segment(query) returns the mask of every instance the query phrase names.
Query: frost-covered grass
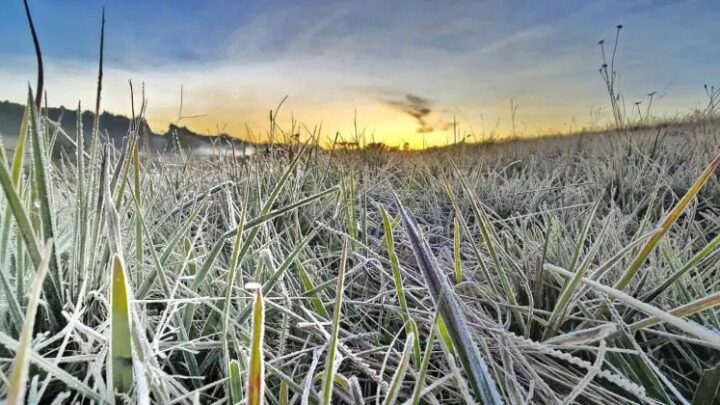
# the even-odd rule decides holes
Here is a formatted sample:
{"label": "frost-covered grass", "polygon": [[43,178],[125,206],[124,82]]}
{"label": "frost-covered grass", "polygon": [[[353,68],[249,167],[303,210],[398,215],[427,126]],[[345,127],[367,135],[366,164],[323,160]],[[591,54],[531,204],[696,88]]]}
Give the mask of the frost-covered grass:
{"label": "frost-covered grass", "polygon": [[[463,145],[423,153],[329,152],[297,145],[292,153],[258,154],[245,161],[223,156],[145,156],[131,129],[124,151],[83,145],[87,153],[61,160],[48,159],[55,135],[32,108],[14,156],[5,156],[0,171],[3,196],[0,200],[0,395],[36,403],[54,400],[109,402],[127,396],[140,403],[226,403],[264,399],[267,403],[346,402],[473,402],[600,403],[711,401],[720,382],[718,263],[720,187],[713,173],[717,146],[715,124],[479,146]],[[34,277],[48,272],[43,282],[33,283]]]}

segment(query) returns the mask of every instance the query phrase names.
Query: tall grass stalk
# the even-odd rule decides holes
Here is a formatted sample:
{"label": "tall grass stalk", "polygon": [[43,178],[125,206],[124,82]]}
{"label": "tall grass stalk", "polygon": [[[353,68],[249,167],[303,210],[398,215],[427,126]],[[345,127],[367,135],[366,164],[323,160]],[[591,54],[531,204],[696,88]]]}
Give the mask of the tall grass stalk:
{"label": "tall grass stalk", "polygon": [[335,371],[335,364],[339,335],[340,324],[342,311],[342,306],[345,276],[347,262],[348,246],[348,242],[345,240],[342,250],[339,261],[336,290],[330,337],[328,344],[325,366],[325,370],[322,382],[322,404],[329,405],[332,401]]}

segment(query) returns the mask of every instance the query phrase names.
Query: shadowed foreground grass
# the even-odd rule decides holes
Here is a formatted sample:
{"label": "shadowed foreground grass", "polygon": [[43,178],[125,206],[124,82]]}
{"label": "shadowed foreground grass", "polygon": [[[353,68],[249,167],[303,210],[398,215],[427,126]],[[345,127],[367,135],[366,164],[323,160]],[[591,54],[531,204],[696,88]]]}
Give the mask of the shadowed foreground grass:
{"label": "shadowed foreground grass", "polygon": [[718,161],[715,125],[523,142],[486,146],[463,145],[424,153],[330,152],[297,146],[292,153],[237,160],[218,150],[215,157],[145,156],[131,127],[124,150],[96,147],[61,161],[48,158],[57,137],[30,102],[16,151],[0,163],[0,341],[1,394],[11,403],[69,402],[208,403],[458,403],[680,403],[713,403],[720,380],[718,264],[720,237],[720,188],[714,171]]}

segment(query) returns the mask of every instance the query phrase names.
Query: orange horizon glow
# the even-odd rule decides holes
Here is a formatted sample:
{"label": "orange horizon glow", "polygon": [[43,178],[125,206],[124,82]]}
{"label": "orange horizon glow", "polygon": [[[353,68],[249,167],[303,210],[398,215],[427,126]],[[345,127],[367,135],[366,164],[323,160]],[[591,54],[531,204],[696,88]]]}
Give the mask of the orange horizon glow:
{"label": "orange horizon glow", "polygon": [[[399,114],[393,109],[378,103],[370,103],[356,109],[347,105],[325,106],[321,109],[307,108],[282,108],[276,122],[277,126],[275,141],[280,143],[283,138],[282,131],[289,133],[295,122],[295,133],[300,133],[302,141],[309,139],[311,133],[320,131],[320,145],[327,148],[332,146],[337,135],[337,142],[356,142],[360,145],[379,143],[401,149],[407,144],[412,150],[451,145],[456,142],[480,143],[492,140],[497,141],[569,134],[591,129],[598,130],[608,127],[609,121],[582,124],[565,122],[555,127],[552,117],[529,124],[527,120],[515,124],[518,128],[513,138],[511,123],[496,122],[491,128],[484,127],[482,122],[462,121],[456,117],[456,132],[452,128],[425,133],[419,132],[418,122],[410,116]],[[270,109],[264,110],[216,111],[211,114],[204,114],[202,109],[193,109],[196,116],[178,121],[177,109],[150,109],[147,117],[148,123],[155,132],[165,132],[170,124],[187,127],[194,132],[205,135],[227,134],[242,140],[259,143],[268,141]],[[241,119],[249,116],[253,119]]]}

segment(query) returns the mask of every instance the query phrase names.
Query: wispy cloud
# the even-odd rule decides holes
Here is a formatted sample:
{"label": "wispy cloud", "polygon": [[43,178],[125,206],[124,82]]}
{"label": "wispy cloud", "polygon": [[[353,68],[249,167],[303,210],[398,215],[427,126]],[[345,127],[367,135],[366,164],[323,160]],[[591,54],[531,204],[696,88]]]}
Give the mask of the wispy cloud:
{"label": "wispy cloud", "polygon": [[440,119],[431,120],[431,115],[433,111],[433,106],[431,100],[412,94],[406,94],[404,98],[399,100],[386,100],[387,104],[404,113],[414,118],[418,124],[417,133],[431,133],[437,129],[443,131],[449,129],[452,124]]}

